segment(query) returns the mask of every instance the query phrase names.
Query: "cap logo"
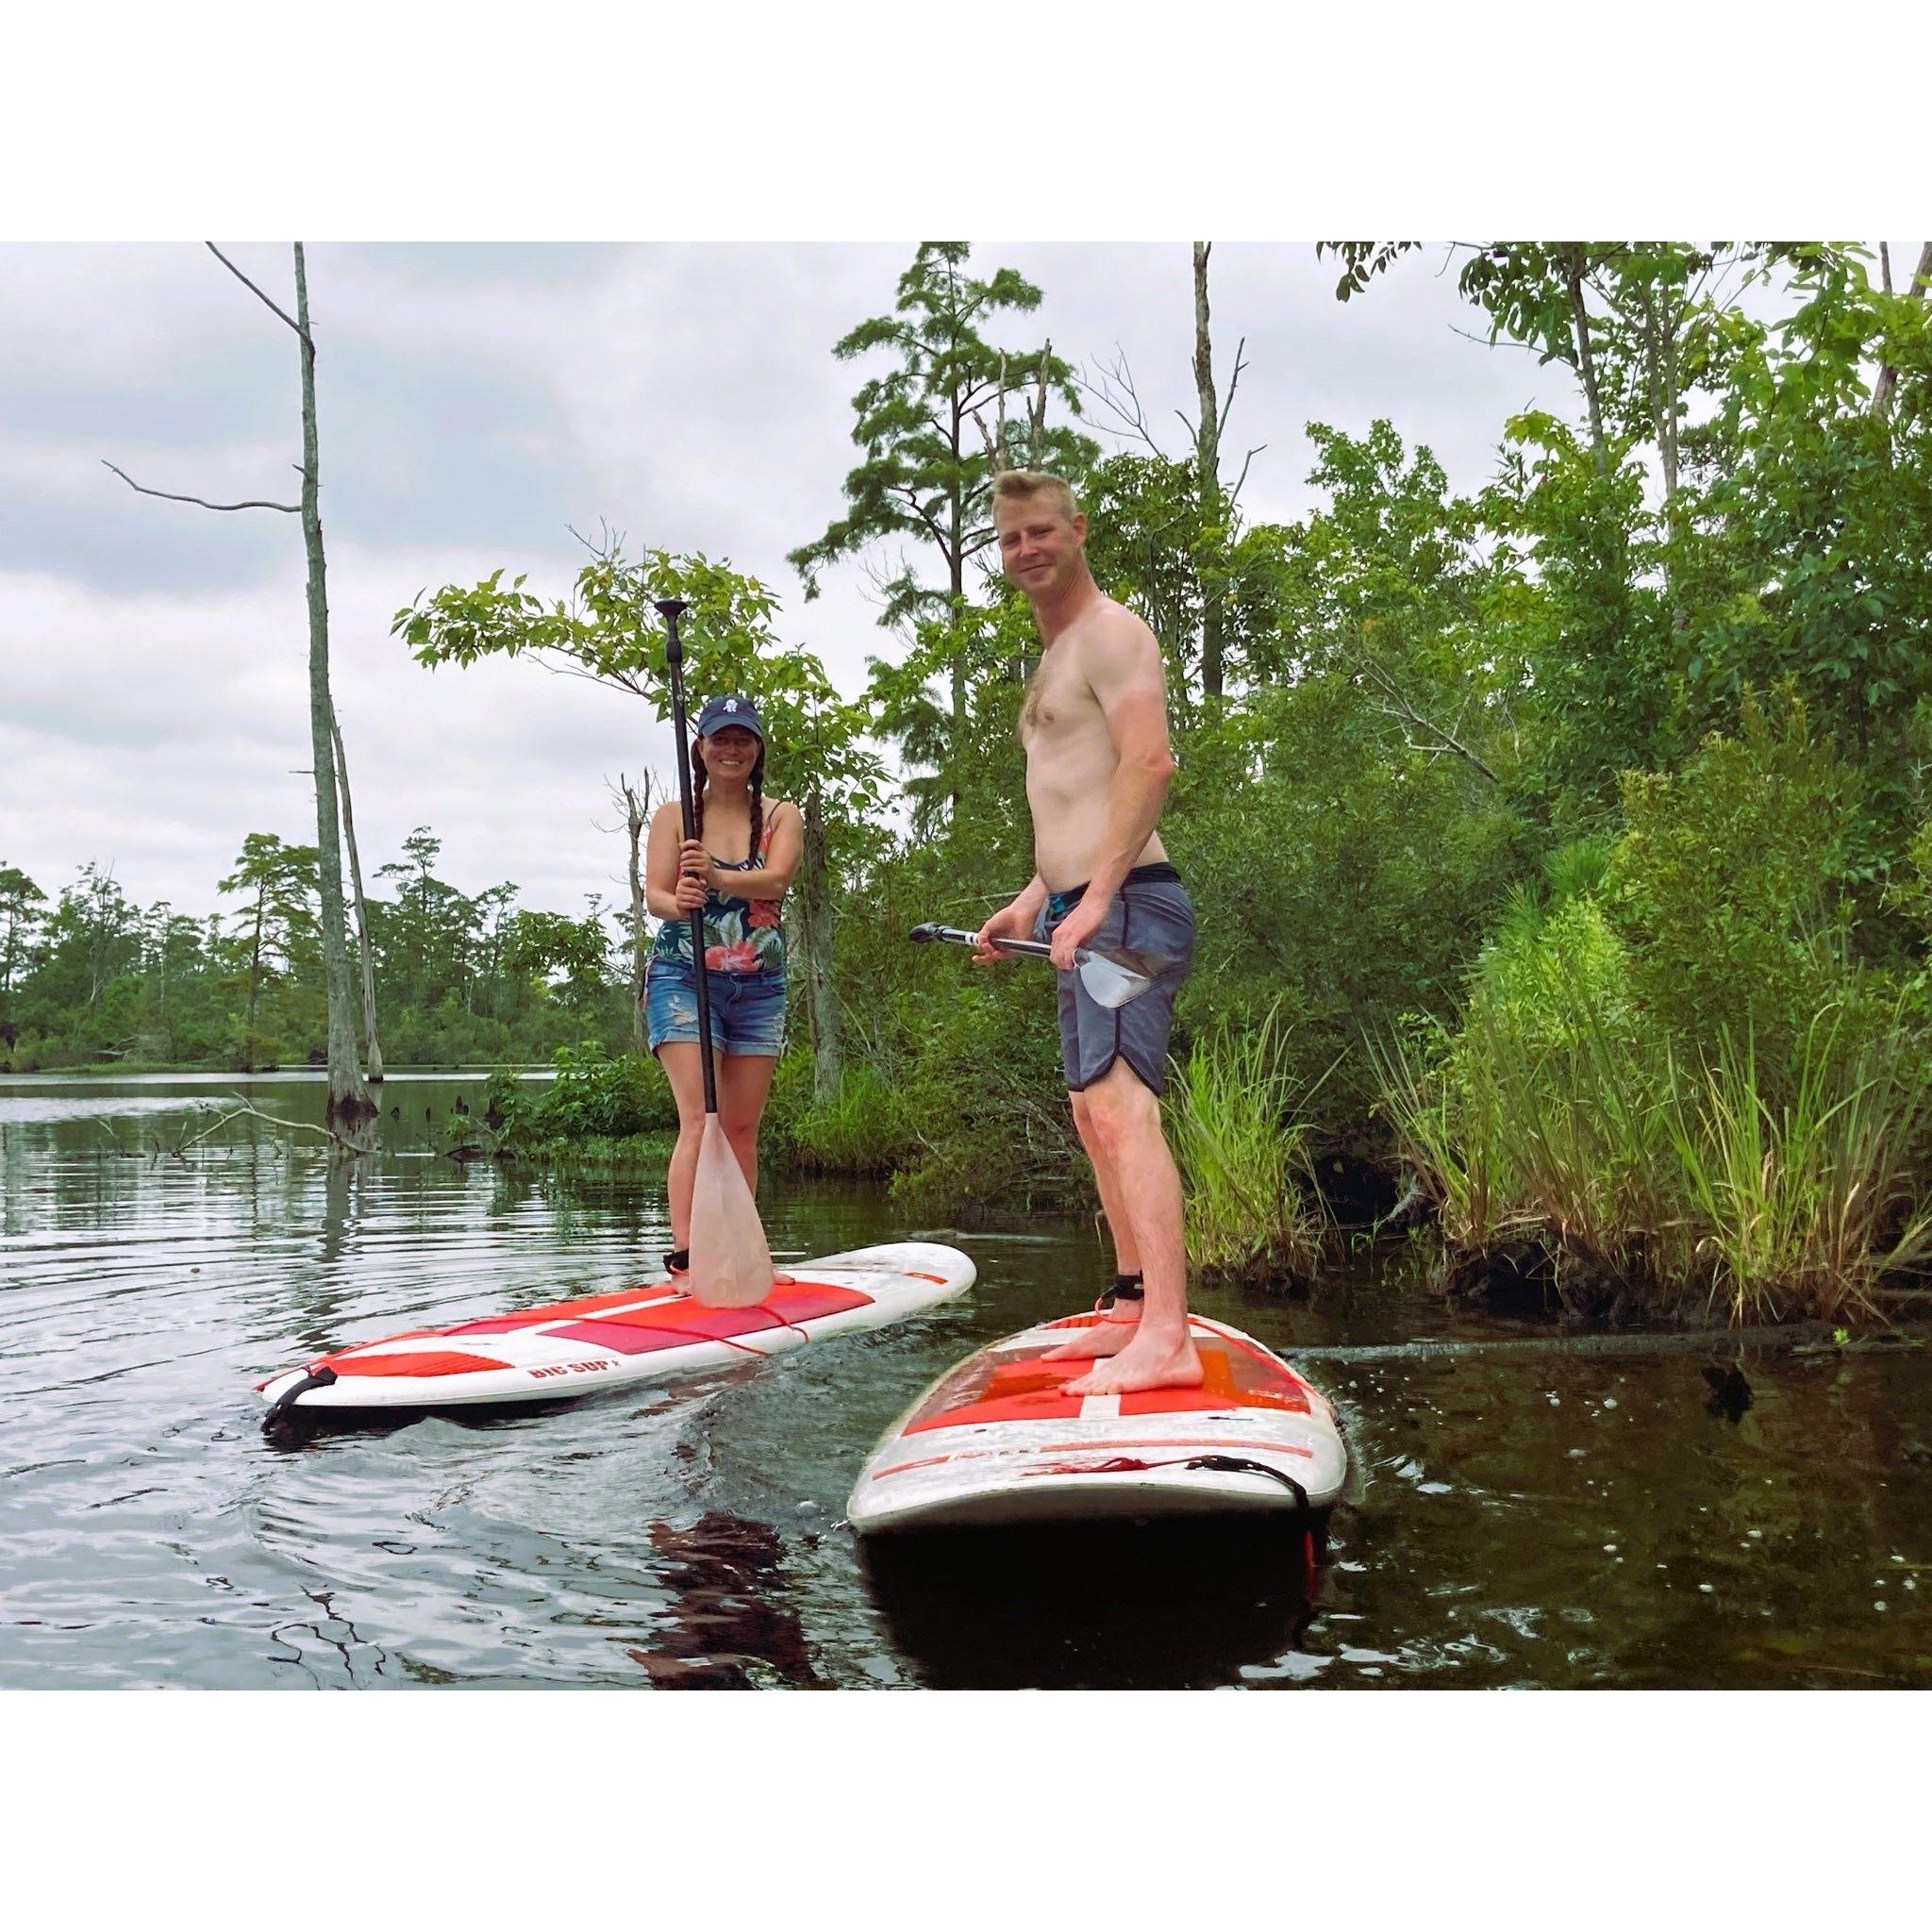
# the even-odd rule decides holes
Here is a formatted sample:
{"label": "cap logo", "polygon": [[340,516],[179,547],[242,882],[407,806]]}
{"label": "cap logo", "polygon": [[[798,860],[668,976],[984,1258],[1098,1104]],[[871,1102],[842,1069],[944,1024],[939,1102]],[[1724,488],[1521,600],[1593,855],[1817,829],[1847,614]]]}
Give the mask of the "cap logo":
{"label": "cap logo", "polygon": [[735,713],[738,708],[738,702],[735,698],[726,700],[724,709],[728,712]]}

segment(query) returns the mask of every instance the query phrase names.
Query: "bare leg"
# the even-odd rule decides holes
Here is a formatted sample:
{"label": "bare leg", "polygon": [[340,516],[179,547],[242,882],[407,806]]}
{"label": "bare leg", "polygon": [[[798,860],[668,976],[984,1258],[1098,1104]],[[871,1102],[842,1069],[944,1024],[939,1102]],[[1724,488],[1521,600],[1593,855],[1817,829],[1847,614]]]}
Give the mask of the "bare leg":
{"label": "bare leg", "polygon": [[696,1041],[665,1041],[657,1052],[673,1090],[679,1115],[678,1136],[669,1166],[667,1188],[674,1247],[688,1249],[694,1177],[704,1122],[703,1074]]}
{"label": "bare leg", "polygon": [[1113,1357],[1096,1361],[1091,1371],[1065,1385],[1068,1393],[1090,1395],[1200,1385],[1204,1373],[1188,1326],[1183,1207],[1179,1176],[1163,1136],[1158,1100],[1124,1059],[1087,1090],[1089,1122],[1095,1140],[1110,1158],[1117,1195],[1141,1257],[1146,1291],[1143,1314],[1130,1341]]}
{"label": "bare leg", "polygon": [[[720,1058],[718,1072],[718,1095],[721,1124],[755,1197],[758,1179],[758,1141],[762,1114],[767,1102],[776,1064],[775,1057],[728,1054]],[[775,1286],[791,1285],[795,1277],[774,1269],[774,1281]]]}
{"label": "bare leg", "polygon": [[758,1183],[758,1142],[760,1122],[775,1071],[775,1058],[727,1053],[719,1059],[717,1082],[720,1123],[736,1155],[751,1192],[756,1193]]}
{"label": "bare leg", "polygon": [[[1093,1129],[1091,1111],[1085,1092],[1070,1092],[1069,1097],[1077,1131],[1092,1164],[1113,1249],[1117,1274],[1134,1274],[1141,1270],[1141,1257],[1122,1201],[1111,1152]],[[1130,1341],[1141,1318],[1141,1305],[1139,1300],[1117,1301],[1099,1323],[1076,1332],[1068,1341],[1046,1353],[1045,1360],[1087,1359],[1115,1355]]]}

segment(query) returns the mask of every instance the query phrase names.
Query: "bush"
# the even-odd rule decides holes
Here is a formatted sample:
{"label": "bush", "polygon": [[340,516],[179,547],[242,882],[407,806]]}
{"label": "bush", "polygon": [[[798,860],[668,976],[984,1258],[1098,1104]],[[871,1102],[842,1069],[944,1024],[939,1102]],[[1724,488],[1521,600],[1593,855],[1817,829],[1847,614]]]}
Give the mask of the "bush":
{"label": "bush", "polygon": [[799,1171],[871,1176],[891,1174],[918,1149],[907,1107],[891,1084],[871,1063],[847,1064],[836,1093],[822,1101],[811,1094],[813,1064],[808,1052],[793,1052],[779,1063],[766,1117],[766,1142],[771,1158]]}
{"label": "bush", "polygon": [[481,1121],[501,1146],[524,1153],[543,1142],[626,1139],[675,1130],[675,1102],[657,1064],[633,1054],[613,1058],[594,1040],[577,1047],[558,1047],[553,1057],[556,1079],[542,1086],[526,1082],[500,1068],[485,1082]]}
{"label": "bush", "polygon": [[1861,998],[1852,959],[1851,848],[1856,827],[1854,778],[1827,747],[1810,740],[1802,705],[1786,692],[1770,713],[1747,695],[1736,737],[1712,734],[1679,773],[1626,774],[1623,798],[1629,829],[1612,855],[1613,904],[1633,946],[1633,977],[1641,997],[1667,1032],[1684,1040],[1753,1039],[1763,1073],[1774,1081],[1815,1015],[1827,1006],[1850,1001],[1882,1024],[1881,1010]]}

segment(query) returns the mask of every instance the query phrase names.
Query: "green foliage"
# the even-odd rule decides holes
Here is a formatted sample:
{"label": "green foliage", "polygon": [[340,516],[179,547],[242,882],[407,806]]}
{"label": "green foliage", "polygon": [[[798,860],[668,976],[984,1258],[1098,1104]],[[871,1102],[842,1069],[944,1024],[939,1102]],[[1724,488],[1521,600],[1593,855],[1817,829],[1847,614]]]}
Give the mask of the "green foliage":
{"label": "green foliage", "polygon": [[0,865],[0,994],[11,991],[17,972],[25,965],[46,902],[44,893],[25,873],[12,865]]}
{"label": "green foliage", "polygon": [[772,1158],[795,1171],[866,1176],[890,1175],[915,1155],[919,1142],[913,1121],[900,1091],[869,1061],[847,1065],[836,1091],[827,1098],[814,1098],[809,1056],[794,1052],[779,1063],[766,1117],[764,1141]]}
{"label": "green foliage", "polygon": [[603,546],[582,569],[568,597],[546,602],[499,570],[477,585],[425,591],[391,625],[422,664],[468,666],[486,657],[528,655],[646,700],[660,719],[671,716],[664,626],[654,605],[677,598],[688,606],[680,621],[685,687],[693,694],[743,693],[757,702],[767,728],[766,796],[802,801],[816,793],[826,831],[823,862],[844,866],[862,862],[880,843],[872,823],[882,806],[885,767],[864,740],[872,723],[868,706],[842,700],[814,652],[781,641],[774,626],[780,600],[761,581],[703,558],[649,549],[633,564],[608,532]]}
{"label": "green foliage", "polygon": [[649,1058],[629,1053],[613,1057],[593,1040],[576,1047],[559,1046],[552,1057],[556,1078],[547,1083],[525,1083],[499,1072],[485,1085],[484,1120],[501,1123],[494,1129],[501,1142],[513,1148],[554,1140],[617,1139],[676,1130],[676,1105],[662,1073]]}
{"label": "green foliage", "polygon": [[1198,1037],[1175,1067],[1165,1108],[1174,1153],[1183,1179],[1189,1257],[1205,1275],[1234,1280],[1261,1280],[1311,1274],[1319,1256],[1323,1227],[1308,1163],[1307,1093],[1297,1080],[1285,1004],[1278,1001],[1251,1028],[1238,1029],[1224,1022]]}
{"label": "green foliage", "polygon": [[[253,833],[222,890],[249,895],[242,911],[203,921],[130,904],[112,880],[89,866],[30,945],[23,945],[13,986],[0,992],[0,1020],[20,1035],[8,1058],[16,1071],[27,1071],[20,1041],[30,1034],[32,1064],[48,1069],[108,1061],[257,1068],[316,1063],[327,1033],[315,913],[315,851]],[[440,841],[419,826],[407,843],[408,862],[382,867],[378,875],[399,881],[396,899],[370,901],[381,1038],[390,1066],[544,1060],[558,1043],[594,1038],[614,1049],[631,1038],[629,973],[610,963],[603,916],[594,905],[584,919],[515,910],[516,887],[505,883],[470,898],[434,874]],[[512,958],[508,943],[521,916],[524,950]]]}
{"label": "green foliage", "polygon": [[1668,1032],[1685,1037],[1753,1037],[1774,1065],[1781,1064],[1821,1007],[1855,995],[1851,951],[1856,775],[1809,733],[1804,706],[1788,696],[1768,710],[1747,697],[1736,736],[1712,734],[1679,773],[1629,773],[1623,792],[1627,830],[1613,853],[1613,905],[1637,945],[1635,975],[1641,997]]}
{"label": "green foliage", "polygon": [[[1928,1101],[1932,1101],[1924,1030],[1901,1001],[1874,1018],[1871,1000],[1816,1006],[1785,1051],[1768,1056],[1752,1031],[1700,1036],[1698,1004],[1656,996],[1673,989],[1669,974],[1586,893],[1543,911],[1520,900],[1481,958],[1458,1028],[1414,1026],[1375,1045],[1382,1108],[1408,1162],[1438,1207],[1452,1255],[1478,1274],[1491,1260],[1528,1250],[1541,1257],[1566,1304],[1594,1307],[1628,1297],[1670,1307],[1698,1291],[1726,1300],[1733,1317],[1870,1310],[1869,1291],[1887,1269],[1919,1264],[1932,1249],[1932,1216],[1922,1209]],[[1775,990],[1787,1004],[1816,981],[1790,971]]]}

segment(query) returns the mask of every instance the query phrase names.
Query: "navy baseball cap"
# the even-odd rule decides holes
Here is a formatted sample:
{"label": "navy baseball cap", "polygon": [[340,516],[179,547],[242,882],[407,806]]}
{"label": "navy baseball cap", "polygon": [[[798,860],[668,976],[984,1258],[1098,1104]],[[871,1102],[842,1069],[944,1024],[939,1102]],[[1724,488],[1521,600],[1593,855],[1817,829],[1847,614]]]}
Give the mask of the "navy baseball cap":
{"label": "navy baseball cap", "polygon": [[705,739],[728,726],[737,725],[751,731],[763,742],[765,736],[756,707],[749,698],[734,695],[710,698],[702,708],[695,726],[697,738]]}

